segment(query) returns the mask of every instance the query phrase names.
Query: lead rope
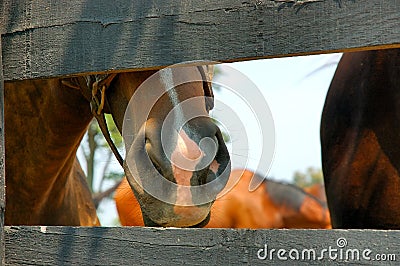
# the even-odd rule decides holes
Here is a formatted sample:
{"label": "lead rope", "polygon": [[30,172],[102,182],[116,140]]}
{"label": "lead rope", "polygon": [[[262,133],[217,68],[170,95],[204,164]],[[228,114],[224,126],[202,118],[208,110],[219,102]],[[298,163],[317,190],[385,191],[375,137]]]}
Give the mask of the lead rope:
{"label": "lead rope", "polygon": [[113,142],[109,133],[108,128],[103,109],[106,100],[105,97],[105,92],[108,87],[113,79],[117,74],[108,74],[104,79],[102,75],[95,75],[96,81],[90,86],[89,82],[91,81],[87,80],[89,89],[91,86],[92,97],[90,103],[91,111],[93,115],[96,119],[100,128],[102,133],[111,149],[123,169],[124,161],[118,150]]}

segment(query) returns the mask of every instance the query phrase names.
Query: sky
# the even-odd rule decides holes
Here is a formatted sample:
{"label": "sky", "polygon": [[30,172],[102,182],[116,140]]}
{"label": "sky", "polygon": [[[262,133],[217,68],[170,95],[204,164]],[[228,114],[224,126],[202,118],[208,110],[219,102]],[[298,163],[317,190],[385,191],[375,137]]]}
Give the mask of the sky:
{"label": "sky", "polygon": [[[321,115],[326,94],[341,54],[330,54],[326,55],[319,55],[249,61],[230,64],[228,65],[245,75],[254,83],[262,94],[268,105],[271,112],[275,129],[275,152],[270,171],[263,171],[259,173],[278,180],[291,181],[294,171],[304,171],[310,166],[321,168],[319,128]],[[247,168],[257,171],[264,162],[258,163],[262,140],[256,127],[246,126],[249,147],[248,156],[250,160]],[[245,125],[252,124],[251,114],[242,108],[244,104],[234,104],[235,112],[244,117]],[[216,96],[229,104],[231,97],[227,97],[227,90],[222,89],[215,92]],[[234,131],[233,141],[239,141],[246,136],[240,132]],[[263,119],[264,113],[259,113],[257,119]],[[233,164],[233,168],[244,166]],[[244,91],[244,98],[248,97]]]}
{"label": "sky", "polygon": [[[222,64],[222,70],[227,69],[227,73],[222,72],[214,81],[223,83],[224,79],[232,83],[235,88],[231,90],[225,86],[218,90],[214,90],[216,102],[212,115],[222,122],[222,127],[228,130],[232,143],[227,144],[233,158],[232,165],[234,169],[244,167],[274,179],[290,182],[295,171],[304,171],[309,167],[321,168],[320,144],[319,131],[321,114],[326,94],[341,54],[318,55],[249,61],[226,64]],[[98,214],[103,227],[114,225],[117,216],[114,201],[106,200],[100,206]],[[269,153],[275,147],[272,160],[260,160],[263,145]],[[266,108],[262,110],[255,108],[254,104],[248,104],[253,98]],[[268,120],[267,131],[260,131],[260,122]],[[115,161],[112,167],[118,170],[119,164]],[[270,143],[272,138],[272,128],[275,133],[275,140]],[[269,110],[272,117],[272,122],[268,118]],[[106,182],[105,186],[113,185]],[[248,162],[242,158],[249,158]]]}

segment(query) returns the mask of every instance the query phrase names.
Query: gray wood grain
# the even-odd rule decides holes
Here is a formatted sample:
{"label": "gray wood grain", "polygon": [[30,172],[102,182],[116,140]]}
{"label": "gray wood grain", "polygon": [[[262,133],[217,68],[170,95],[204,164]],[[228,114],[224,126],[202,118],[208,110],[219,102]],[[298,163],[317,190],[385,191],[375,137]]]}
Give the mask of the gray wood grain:
{"label": "gray wood grain", "polygon": [[[227,229],[163,229],[138,227],[134,228],[124,227],[109,228],[59,227],[5,227],[6,245],[6,265],[20,265],[24,264],[35,265],[180,265],[184,264],[195,265],[256,265],[267,264],[282,265],[295,264],[317,265],[340,264],[346,261],[354,264],[375,265],[379,262],[375,260],[377,254],[385,255],[394,254],[396,260],[400,260],[400,252],[399,245],[400,231],[348,230],[253,230],[243,229],[239,230]],[[259,259],[257,253],[262,249],[259,255],[263,257],[266,244],[268,254],[275,249],[271,256],[264,259]],[[287,260],[280,260],[277,253],[279,249],[285,249],[287,254],[281,253],[281,258],[287,257]],[[382,265],[395,265],[396,261],[385,261]],[[343,246],[338,246],[338,239],[348,242]],[[297,254],[295,250],[299,251],[299,259],[293,259],[288,254],[295,258]],[[315,250],[315,260],[313,254]]]}
{"label": "gray wood grain", "polygon": [[343,0],[340,8],[335,0],[327,0],[306,5],[302,9],[285,7],[278,3],[267,0],[231,0],[181,1],[149,0],[134,1],[128,0],[110,1],[106,0],[40,1],[20,1],[4,0],[2,22],[0,28],[2,32],[5,80],[37,78],[93,72],[156,68],[184,61],[205,59],[225,62],[293,55],[321,53],[358,49],[390,47],[400,47],[400,0],[355,1]]}
{"label": "gray wood grain", "polygon": [[2,44],[0,38],[0,264],[4,266],[5,260],[4,248],[5,250],[4,241],[4,222],[5,200],[5,149],[4,142],[5,144],[4,137],[4,83],[3,74],[2,55],[1,50],[2,52]]}

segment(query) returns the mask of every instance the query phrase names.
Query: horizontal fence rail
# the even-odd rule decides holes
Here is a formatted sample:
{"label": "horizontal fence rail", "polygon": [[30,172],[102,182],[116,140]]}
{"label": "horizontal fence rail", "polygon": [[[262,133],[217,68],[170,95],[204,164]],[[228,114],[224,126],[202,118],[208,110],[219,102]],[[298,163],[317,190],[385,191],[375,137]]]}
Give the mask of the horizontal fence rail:
{"label": "horizontal fence rail", "polygon": [[277,265],[298,264],[313,265],[342,264],[346,262],[367,265],[376,265],[381,262],[385,265],[396,265],[400,259],[399,231],[349,230],[285,230],[215,229],[179,229],[175,228],[163,229],[138,227],[134,228],[109,228],[99,227],[95,228],[75,227],[5,227],[6,247],[6,263],[12,265],[32,264],[43,265],[181,265],[185,264],[194,265],[261,265],[270,264]]}
{"label": "horizontal fence rail", "polygon": [[226,62],[283,56],[390,47],[400,47],[400,0],[353,1],[349,0],[327,0],[289,7],[290,2],[302,1],[232,0],[183,1],[148,0],[134,1],[129,0],[111,1],[107,0],[39,1],[17,1],[5,0],[3,4],[3,14],[0,18],[0,33],[2,33],[4,74],[5,80],[40,78],[94,72],[156,68],[184,61],[205,59]]}

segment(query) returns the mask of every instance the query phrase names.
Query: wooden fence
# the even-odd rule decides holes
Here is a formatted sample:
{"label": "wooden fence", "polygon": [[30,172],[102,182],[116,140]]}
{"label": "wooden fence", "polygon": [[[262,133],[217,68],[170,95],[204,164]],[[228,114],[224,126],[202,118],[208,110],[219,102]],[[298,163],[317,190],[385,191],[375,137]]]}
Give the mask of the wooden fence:
{"label": "wooden fence", "polygon": [[[3,108],[3,83],[11,80],[53,77],[94,73],[151,69],[189,60],[209,60],[230,62],[253,59],[396,47],[400,47],[400,0],[353,1],[347,0],[298,1],[238,0],[175,1],[169,0],[116,0],[73,0],[69,1],[53,0],[22,1],[3,0],[0,12],[0,103]],[[4,114],[0,107],[0,237],[1,243],[0,254],[2,264],[18,265],[25,264],[51,265],[56,264],[101,265],[167,265],[188,263],[196,265],[256,264],[275,263],[339,264],[345,261],[357,263],[374,264],[380,262],[395,264],[399,258],[400,231],[348,230],[258,230],[200,229],[111,228],[47,227],[4,227]]]}

